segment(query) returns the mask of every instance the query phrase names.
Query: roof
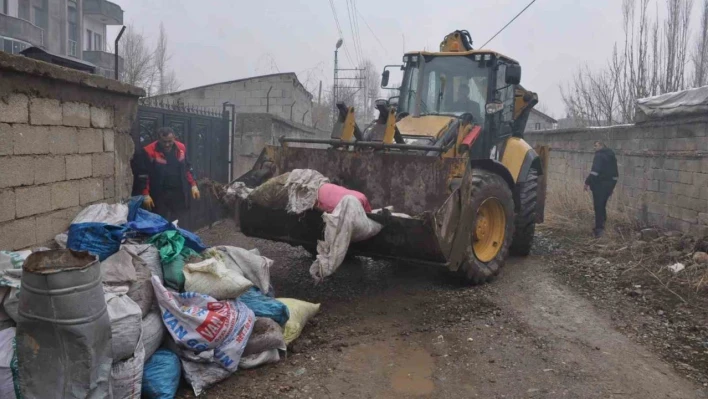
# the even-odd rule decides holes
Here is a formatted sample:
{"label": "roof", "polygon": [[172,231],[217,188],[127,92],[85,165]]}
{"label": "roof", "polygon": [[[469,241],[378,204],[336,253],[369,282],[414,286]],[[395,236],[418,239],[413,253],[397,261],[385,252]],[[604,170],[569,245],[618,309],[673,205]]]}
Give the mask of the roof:
{"label": "roof", "polygon": [[408,52],[404,55],[411,55],[438,56],[463,56],[479,54],[490,54],[498,57],[507,59],[513,62],[517,63],[519,62],[512,58],[497,52],[489,50],[468,50],[470,51],[448,52],[438,52],[418,51]]}
{"label": "roof", "polygon": [[542,118],[543,118],[552,123],[558,123],[558,121],[542,112],[532,107],[531,112],[532,113]]}
{"label": "roof", "polygon": [[[195,87],[174,92],[170,93],[166,93],[165,95],[176,95],[199,89],[207,88],[222,85],[243,82],[251,80],[267,78],[275,77],[280,76],[287,76],[292,78],[308,95],[312,100],[313,95],[309,92],[299,80],[297,76],[294,72],[284,72],[286,73],[281,73],[262,75],[239,79],[228,81],[209,84]],[[159,95],[154,97],[160,97]]]}

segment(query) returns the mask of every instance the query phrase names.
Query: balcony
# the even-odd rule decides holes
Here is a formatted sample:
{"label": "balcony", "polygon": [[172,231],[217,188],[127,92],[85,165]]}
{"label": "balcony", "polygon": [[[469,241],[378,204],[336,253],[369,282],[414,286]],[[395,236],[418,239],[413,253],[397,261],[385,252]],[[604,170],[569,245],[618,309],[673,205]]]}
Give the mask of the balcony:
{"label": "balcony", "polygon": [[123,25],[123,16],[124,12],[120,6],[107,0],[83,0],[83,12],[84,16],[91,18],[103,24],[110,25]]}
{"label": "balcony", "polygon": [[0,35],[6,37],[23,41],[39,47],[44,46],[44,30],[25,20],[9,16],[4,14],[0,14]]}
{"label": "balcony", "polygon": [[[98,67],[97,74],[103,75],[112,78],[115,68],[115,54],[101,51],[83,51],[83,60],[91,63]],[[119,72],[123,69],[124,59],[119,56]]]}

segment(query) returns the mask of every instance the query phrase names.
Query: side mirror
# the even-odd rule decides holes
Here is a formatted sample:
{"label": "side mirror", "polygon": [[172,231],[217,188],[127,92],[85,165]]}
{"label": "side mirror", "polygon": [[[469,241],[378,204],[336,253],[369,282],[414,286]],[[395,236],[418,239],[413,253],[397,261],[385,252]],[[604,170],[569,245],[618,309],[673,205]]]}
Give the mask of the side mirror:
{"label": "side mirror", "polygon": [[505,80],[506,84],[511,85],[519,85],[521,78],[521,69],[520,65],[516,64],[510,64],[512,65],[507,65],[505,75]]}
{"label": "side mirror", "polygon": [[389,70],[384,70],[382,74],[381,85],[382,88],[384,88],[388,86],[389,80],[389,74],[390,74]]}

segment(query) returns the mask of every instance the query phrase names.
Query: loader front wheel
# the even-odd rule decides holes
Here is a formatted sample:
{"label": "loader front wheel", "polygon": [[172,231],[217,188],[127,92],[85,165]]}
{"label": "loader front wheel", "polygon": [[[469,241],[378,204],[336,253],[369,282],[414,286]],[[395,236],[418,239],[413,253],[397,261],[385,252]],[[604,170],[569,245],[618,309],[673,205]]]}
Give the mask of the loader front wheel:
{"label": "loader front wheel", "polygon": [[511,255],[522,256],[526,256],[530,253],[535,233],[537,200],[538,182],[538,171],[531,168],[527,181],[519,184],[519,193],[520,205],[518,214],[516,216],[515,225],[515,232],[510,249]]}
{"label": "loader front wheel", "polygon": [[508,185],[502,177],[492,172],[474,169],[472,173],[472,184],[468,206],[470,206],[474,213],[473,225],[471,230],[469,244],[466,250],[465,257],[458,271],[465,282],[472,284],[481,284],[489,281],[496,276],[507,259],[514,231],[514,203],[512,193]]}

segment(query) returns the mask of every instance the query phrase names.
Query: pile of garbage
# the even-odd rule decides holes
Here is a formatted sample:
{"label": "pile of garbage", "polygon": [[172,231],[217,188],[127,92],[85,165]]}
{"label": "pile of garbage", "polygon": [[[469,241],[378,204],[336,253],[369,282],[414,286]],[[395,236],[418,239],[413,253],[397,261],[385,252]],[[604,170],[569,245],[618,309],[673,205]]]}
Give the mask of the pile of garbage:
{"label": "pile of garbage", "polygon": [[197,395],[241,369],[248,369],[279,361],[287,352],[287,346],[298,337],[308,321],[319,311],[319,305],[288,298],[275,298],[269,272],[274,261],[260,255],[258,251],[229,246],[206,247],[198,236],[140,207],[143,197],[134,197],[128,204],[98,204],[87,207],[73,220],[68,231],[55,237],[57,249],[39,248],[32,251],[0,252],[0,398],[66,398],[111,397],[125,399],[174,397],[183,376]]}
{"label": "pile of garbage", "polygon": [[[223,203],[230,207],[235,207],[241,201],[247,200],[264,208],[287,210],[289,213],[300,214],[311,209],[316,209],[323,212],[324,230],[324,240],[317,242],[317,256],[310,268],[310,274],[317,283],[335,272],[345,259],[350,243],[364,241],[378,234],[384,228],[381,224],[367,217],[367,213],[377,213],[383,210],[373,210],[366,196],[360,192],[330,183],[329,179],[317,171],[309,169],[296,169],[272,178],[254,188],[249,188],[245,182],[235,182],[216,195]],[[408,215],[394,214],[400,217],[409,217]]]}

